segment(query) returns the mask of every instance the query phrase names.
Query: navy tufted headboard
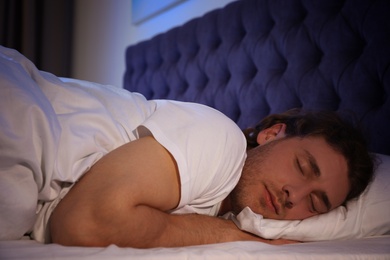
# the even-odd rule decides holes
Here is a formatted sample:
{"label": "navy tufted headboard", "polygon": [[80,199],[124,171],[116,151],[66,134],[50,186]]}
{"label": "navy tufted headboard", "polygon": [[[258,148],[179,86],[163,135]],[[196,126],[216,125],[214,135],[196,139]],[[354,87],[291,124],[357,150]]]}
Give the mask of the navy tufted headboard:
{"label": "navy tufted headboard", "polygon": [[372,151],[390,155],[390,0],[240,0],[167,32],[128,48],[126,55],[126,70],[123,87],[131,91],[143,93],[148,99],[171,99],[196,102],[206,104],[220,110],[236,122],[242,128],[253,126],[264,116],[297,107],[309,109],[353,111],[361,121],[370,143]]}

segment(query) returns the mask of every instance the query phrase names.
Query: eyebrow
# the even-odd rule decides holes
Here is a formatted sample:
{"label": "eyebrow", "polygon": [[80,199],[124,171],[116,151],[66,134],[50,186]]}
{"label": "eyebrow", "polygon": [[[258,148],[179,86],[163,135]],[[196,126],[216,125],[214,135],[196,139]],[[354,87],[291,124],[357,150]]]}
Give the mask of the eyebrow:
{"label": "eyebrow", "polygon": [[321,192],[320,194],[321,198],[325,204],[325,205],[327,208],[327,212],[329,212],[332,207],[328,197],[326,193],[325,192]]}
{"label": "eyebrow", "polygon": [[[305,150],[305,153],[309,163],[311,171],[314,173],[317,178],[321,176],[321,172],[317,162],[315,158],[309,151]],[[332,206],[326,193],[325,192],[321,192],[320,195],[321,198],[327,208],[327,211],[331,211],[329,210],[333,207]]]}

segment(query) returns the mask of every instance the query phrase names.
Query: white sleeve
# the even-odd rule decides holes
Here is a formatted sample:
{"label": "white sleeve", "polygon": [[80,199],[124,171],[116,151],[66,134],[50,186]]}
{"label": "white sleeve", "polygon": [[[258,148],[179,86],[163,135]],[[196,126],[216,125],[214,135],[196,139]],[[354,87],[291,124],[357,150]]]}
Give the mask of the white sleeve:
{"label": "white sleeve", "polygon": [[220,112],[209,107],[198,104],[159,100],[157,104],[157,110],[142,125],[150,131],[156,140],[170,152],[175,159],[180,173],[181,189],[181,199],[178,208],[189,205],[195,212],[208,214],[210,209],[226,197],[238,182],[246,156],[246,143],[244,135],[235,123]]}

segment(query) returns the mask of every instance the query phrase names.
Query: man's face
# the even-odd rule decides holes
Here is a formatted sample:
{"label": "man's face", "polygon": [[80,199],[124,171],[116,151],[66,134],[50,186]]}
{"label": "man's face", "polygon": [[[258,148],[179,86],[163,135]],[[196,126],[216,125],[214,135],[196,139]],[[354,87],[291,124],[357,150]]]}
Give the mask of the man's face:
{"label": "man's face", "polygon": [[248,158],[244,168],[242,176],[237,186],[230,196],[232,210],[237,214],[247,205],[255,212],[266,218],[279,219],[303,219],[318,214],[327,212],[343,203],[350,189],[347,170],[347,163],[344,157],[327,144],[323,138],[315,137],[309,137],[303,138],[296,137],[292,138],[283,138],[271,141],[259,146],[248,152]]}

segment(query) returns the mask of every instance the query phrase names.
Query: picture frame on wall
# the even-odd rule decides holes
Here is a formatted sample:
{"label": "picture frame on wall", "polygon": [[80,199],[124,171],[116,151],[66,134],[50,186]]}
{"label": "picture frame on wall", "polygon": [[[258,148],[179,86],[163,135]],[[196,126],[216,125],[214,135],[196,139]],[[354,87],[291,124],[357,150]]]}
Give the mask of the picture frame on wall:
{"label": "picture frame on wall", "polygon": [[136,25],[141,23],[153,17],[158,15],[175,6],[187,0],[157,0],[159,1],[153,0],[132,0],[132,23]]}

